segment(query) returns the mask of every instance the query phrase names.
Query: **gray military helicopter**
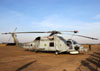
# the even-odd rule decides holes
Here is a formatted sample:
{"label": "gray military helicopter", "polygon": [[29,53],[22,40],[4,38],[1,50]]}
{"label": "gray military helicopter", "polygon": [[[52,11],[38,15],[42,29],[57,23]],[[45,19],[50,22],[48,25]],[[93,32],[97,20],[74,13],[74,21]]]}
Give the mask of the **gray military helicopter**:
{"label": "gray military helicopter", "polygon": [[[79,32],[78,31],[50,31],[46,32],[16,32],[2,33],[5,34],[12,34],[12,36],[14,40],[14,42],[15,42],[17,46],[24,48],[27,50],[38,51],[49,51],[47,52],[52,51],[54,51],[56,55],[57,54],[64,52],[67,52],[71,54],[79,54],[81,52],[86,52],[89,50],[83,47],[74,40],[72,39],[67,39],[67,40],[62,37],[63,36],[59,36],[56,34],[62,34],[62,32],[71,32],[75,33],[71,35],[73,36],[77,36],[91,39],[95,40],[99,40],[96,38],[94,38],[81,35],[74,35]],[[36,37],[34,41],[29,42],[25,43],[20,43],[17,41],[16,34],[24,34],[25,33],[51,33],[49,34],[51,35],[47,36],[42,37],[44,36],[40,37],[42,36],[39,37]]]}

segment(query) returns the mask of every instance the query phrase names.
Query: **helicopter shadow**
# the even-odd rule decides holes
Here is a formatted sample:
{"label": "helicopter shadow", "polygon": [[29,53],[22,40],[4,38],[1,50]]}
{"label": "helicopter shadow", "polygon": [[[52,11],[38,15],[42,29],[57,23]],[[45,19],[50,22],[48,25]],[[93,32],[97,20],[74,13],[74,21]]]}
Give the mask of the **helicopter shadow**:
{"label": "helicopter shadow", "polygon": [[94,54],[90,54],[90,55],[86,60],[82,60],[81,63],[81,65],[75,70],[78,71],[100,71],[100,70],[97,69],[100,69],[100,53],[96,52],[92,53]]}
{"label": "helicopter shadow", "polygon": [[[55,54],[56,51],[42,51],[30,50],[24,50],[27,51],[38,53],[46,53],[51,54]],[[58,53],[61,54],[71,54],[68,52],[60,52],[62,53]]]}
{"label": "helicopter shadow", "polygon": [[26,68],[30,65],[38,61],[36,60],[34,61],[32,61],[22,66],[15,71],[20,71]]}

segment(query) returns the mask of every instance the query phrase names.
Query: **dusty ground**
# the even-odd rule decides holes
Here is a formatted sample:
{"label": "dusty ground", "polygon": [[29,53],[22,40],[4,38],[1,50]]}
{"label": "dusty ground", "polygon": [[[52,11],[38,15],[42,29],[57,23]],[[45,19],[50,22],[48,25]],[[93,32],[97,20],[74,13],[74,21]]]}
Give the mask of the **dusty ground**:
{"label": "dusty ground", "polygon": [[[65,54],[56,55],[53,53],[38,53],[26,51],[22,48],[19,48],[14,46],[11,46],[7,47],[0,47],[0,71],[92,71],[99,70],[100,64],[98,67],[99,59],[98,61],[97,57],[100,57],[100,47],[92,47],[92,51],[88,52],[90,53],[84,54],[75,55]],[[91,61],[92,60],[88,61],[90,59],[93,58],[95,59],[94,63],[95,62],[94,65]],[[96,63],[97,61],[97,64],[95,64]]]}

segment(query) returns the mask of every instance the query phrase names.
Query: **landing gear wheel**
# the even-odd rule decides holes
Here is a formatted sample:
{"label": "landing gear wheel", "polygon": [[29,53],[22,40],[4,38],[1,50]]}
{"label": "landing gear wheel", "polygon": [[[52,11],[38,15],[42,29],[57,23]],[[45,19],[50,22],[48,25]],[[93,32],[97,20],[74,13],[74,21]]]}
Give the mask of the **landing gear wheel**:
{"label": "landing gear wheel", "polygon": [[57,55],[60,53],[57,51],[54,53]]}

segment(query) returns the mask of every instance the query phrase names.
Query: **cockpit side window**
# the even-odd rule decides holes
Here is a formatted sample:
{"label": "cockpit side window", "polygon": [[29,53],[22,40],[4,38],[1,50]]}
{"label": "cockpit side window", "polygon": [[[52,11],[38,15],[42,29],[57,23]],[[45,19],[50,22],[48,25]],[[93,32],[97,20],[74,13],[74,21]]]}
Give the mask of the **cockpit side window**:
{"label": "cockpit side window", "polygon": [[69,46],[73,44],[72,43],[71,41],[67,41],[67,45]]}

